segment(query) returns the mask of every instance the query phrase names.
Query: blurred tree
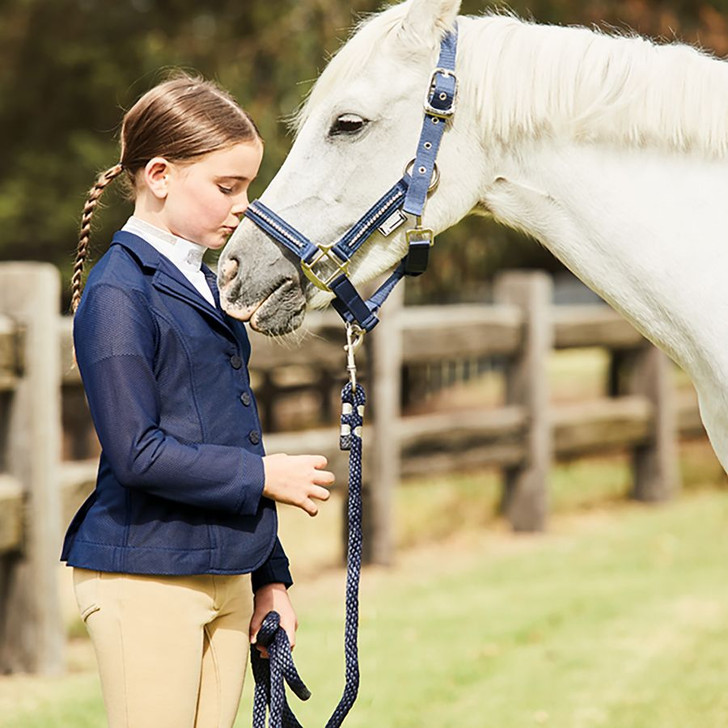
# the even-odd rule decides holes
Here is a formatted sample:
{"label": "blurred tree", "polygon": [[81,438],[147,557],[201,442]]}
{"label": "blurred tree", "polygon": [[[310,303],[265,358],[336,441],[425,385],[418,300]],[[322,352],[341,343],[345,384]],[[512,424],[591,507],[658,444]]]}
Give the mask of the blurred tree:
{"label": "blurred tree", "polygon": [[[222,1],[206,5],[188,0],[125,0],[111,3],[98,0],[4,0],[0,6],[0,136],[3,140],[0,156],[0,256],[4,259],[30,259],[54,261],[69,276],[82,204],[96,173],[118,161],[117,134],[123,111],[171,68],[181,67],[221,81],[250,110],[268,143],[261,181],[269,179],[284,157],[290,142],[283,119],[294,112],[310,82],[350,28],[356,11],[374,9],[375,2],[330,0]],[[109,237],[130,212],[116,191],[105,196],[107,210],[98,215],[94,241],[102,252]]]}
{"label": "blurred tree", "polygon": [[[30,259],[54,261],[69,276],[81,207],[95,174],[118,160],[116,135],[124,109],[171,68],[182,67],[221,81],[249,109],[266,139],[266,155],[255,195],[281,163],[291,143],[285,121],[296,109],[330,54],[345,40],[358,15],[379,9],[380,0],[220,0],[214,3],[175,0],[0,0],[0,258]],[[629,28],[660,39],[684,39],[721,54],[728,53],[728,0],[513,0],[508,6],[518,14],[544,22],[591,24],[623,31]],[[421,300],[450,299],[502,266],[531,265],[559,267],[549,254],[528,239],[472,218],[440,237],[432,270],[412,288],[412,296]],[[130,211],[117,192],[108,194],[107,209],[96,217],[95,248],[103,252],[110,234]],[[477,14],[488,8],[482,0],[463,0],[463,14]],[[488,244],[467,244],[472,239],[486,237]]]}

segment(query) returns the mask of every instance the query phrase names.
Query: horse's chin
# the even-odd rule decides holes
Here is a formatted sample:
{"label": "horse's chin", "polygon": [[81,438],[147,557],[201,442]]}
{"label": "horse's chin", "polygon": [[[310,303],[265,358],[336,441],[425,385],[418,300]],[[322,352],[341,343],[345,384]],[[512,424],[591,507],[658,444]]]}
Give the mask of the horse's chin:
{"label": "horse's chin", "polygon": [[225,295],[225,289],[221,290],[221,305],[224,311],[231,317],[248,323],[253,330],[269,336],[279,336],[291,333],[299,328],[304,320],[306,301],[300,289],[291,281],[286,281],[261,300],[253,303],[243,303],[238,299]]}
{"label": "horse's chin", "polygon": [[291,314],[277,310],[274,306],[269,306],[264,303],[253,314],[250,319],[250,325],[253,330],[268,336],[282,336],[294,332],[302,325],[305,315],[305,308],[301,308]]}

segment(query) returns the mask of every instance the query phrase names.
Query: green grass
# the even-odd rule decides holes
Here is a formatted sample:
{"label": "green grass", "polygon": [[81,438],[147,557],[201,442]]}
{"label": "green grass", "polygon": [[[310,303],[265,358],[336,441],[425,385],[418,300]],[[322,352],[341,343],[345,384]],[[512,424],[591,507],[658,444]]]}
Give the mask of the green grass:
{"label": "green grass", "polygon": [[[623,503],[569,510],[553,517],[548,534],[515,536],[492,520],[488,529],[463,529],[445,540],[401,552],[393,569],[368,568],[362,582],[361,656],[362,686],[359,700],[346,724],[350,727],[515,728],[544,725],[566,728],[699,728],[728,725],[728,703],[723,676],[728,673],[728,580],[724,579],[728,544],[728,494],[718,489],[689,492],[670,505],[651,506]],[[341,693],[343,669],[341,640],[343,572],[330,569],[317,578],[302,579],[293,589],[301,624],[295,660],[314,694],[310,702],[295,707],[306,728],[322,727]],[[65,678],[0,678],[0,725],[4,728],[100,728],[104,723],[97,682],[86,644],[74,642],[74,669]],[[238,726],[249,725],[251,684],[247,684]]]}
{"label": "green grass", "polygon": [[[404,558],[396,572],[370,572],[364,579],[361,637],[362,693],[348,726],[512,728],[544,724],[562,728],[584,726],[685,728],[728,725],[728,702],[721,677],[728,671],[728,587],[725,577],[725,555],[728,551],[728,497],[721,492],[694,494],[673,505],[658,507],[624,506],[560,520],[546,536],[472,535],[455,543],[430,547]],[[337,698],[341,680],[341,649],[336,632],[342,619],[338,596],[328,583],[299,588],[303,628],[296,657],[315,697],[297,710],[305,726],[321,726]],[[247,725],[247,706],[238,724]]]}

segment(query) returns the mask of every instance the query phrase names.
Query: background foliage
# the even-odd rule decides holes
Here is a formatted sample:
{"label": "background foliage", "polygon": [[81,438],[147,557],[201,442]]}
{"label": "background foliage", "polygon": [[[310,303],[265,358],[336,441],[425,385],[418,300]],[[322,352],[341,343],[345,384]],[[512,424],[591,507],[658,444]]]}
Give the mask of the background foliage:
{"label": "background foliage", "polygon": [[[259,193],[283,160],[291,141],[285,122],[299,104],[328,57],[344,41],[358,16],[381,8],[380,0],[220,0],[213,2],[175,0],[0,0],[0,259],[50,260],[69,275],[81,207],[95,174],[118,160],[116,135],[123,110],[174,66],[197,71],[222,83],[250,110],[266,140],[266,159],[253,195]],[[625,32],[628,28],[664,40],[684,39],[721,55],[728,53],[728,0],[514,0],[509,7],[517,13],[545,23],[592,24]],[[518,235],[475,219],[466,221],[440,238],[434,269],[413,288],[413,295],[420,300],[449,299],[500,267],[520,265],[558,267],[548,253]],[[118,194],[106,195],[107,209],[98,217],[95,241],[99,257],[110,234],[127,217],[130,207]],[[482,0],[463,0],[463,13],[476,14],[495,7]],[[467,245],[474,238],[487,239],[487,244]]]}

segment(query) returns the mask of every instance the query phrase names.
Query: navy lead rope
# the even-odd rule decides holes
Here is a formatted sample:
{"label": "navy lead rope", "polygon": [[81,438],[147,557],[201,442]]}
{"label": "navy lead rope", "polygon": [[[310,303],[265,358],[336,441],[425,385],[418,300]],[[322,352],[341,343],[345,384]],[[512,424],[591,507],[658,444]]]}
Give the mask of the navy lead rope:
{"label": "navy lead rope", "polygon": [[[342,698],[325,728],[336,728],[341,725],[356,699],[359,683],[358,654],[358,597],[362,545],[361,522],[361,433],[365,392],[357,383],[353,354],[360,343],[363,332],[372,330],[378,322],[376,313],[398,281],[406,275],[418,275],[426,269],[434,231],[421,227],[421,220],[428,194],[436,187],[436,158],[447,120],[453,116],[457,91],[455,68],[457,45],[457,25],[441,41],[440,54],[427,91],[423,124],[411,173],[405,172],[404,176],[374,204],[334,246],[318,246],[260,201],[253,201],[246,210],[246,216],[263,231],[299,258],[303,271],[317,286],[334,294],[333,305],[347,325],[349,383],[342,390],[342,429],[341,448],[350,450],[349,467],[349,528],[347,570],[345,636],[346,682]],[[265,728],[266,712],[270,713],[269,728],[302,728],[286,702],[284,680],[303,701],[311,697],[293,665],[288,637],[279,626],[279,614],[272,612],[266,616],[257,639],[269,649],[269,660],[263,660],[255,646],[251,646],[251,663],[256,684],[252,728]],[[350,259],[376,230],[386,237],[407,220],[407,215],[415,217],[416,225],[407,231],[408,252],[394,271],[369,300],[363,300],[347,276]],[[314,265],[324,269],[315,272]]]}
{"label": "navy lead rope", "polygon": [[[349,451],[348,533],[345,632],[344,641],[346,670],[345,687],[341,698],[325,728],[339,728],[357,698],[359,683],[358,648],[359,591],[362,554],[362,437],[363,413],[366,397],[363,387],[353,377],[342,389],[342,407],[340,448]],[[284,680],[301,700],[307,700],[311,695],[295,668],[287,635],[279,625],[279,614],[271,611],[265,618],[256,640],[268,649],[269,659],[262,658],[255,644],[251,646],[251,663],[255,684],[253,715],[253,728],[265,728],[266,713],[270,713],[268,728],[303,728],[288,705],[285,693]]]}

